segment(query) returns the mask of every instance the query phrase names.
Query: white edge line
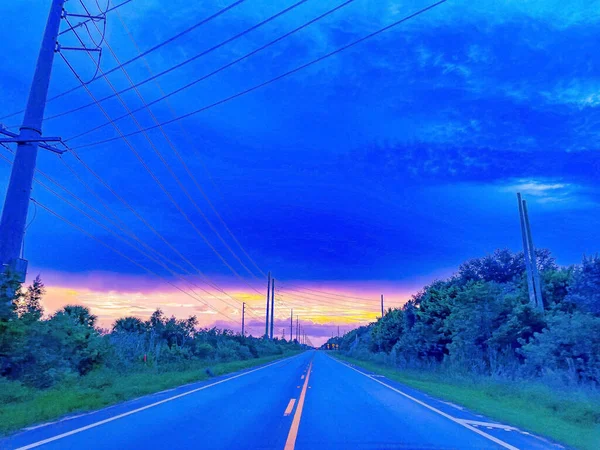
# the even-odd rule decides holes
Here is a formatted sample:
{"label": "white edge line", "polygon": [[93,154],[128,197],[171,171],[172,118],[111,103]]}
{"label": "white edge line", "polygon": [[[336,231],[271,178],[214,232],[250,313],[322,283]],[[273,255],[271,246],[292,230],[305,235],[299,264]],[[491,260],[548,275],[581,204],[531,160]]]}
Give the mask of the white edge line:
{"label": "white edge line", "polygon": [[14,450],[26,450],[40,446],[87,430],[113,421],[162,404],[191,394],[208,388],[249,374],[266,368],[298,356],[300,355],[296,355],[279,360],[269,364],[216,382],[208,385],[203,386],[169,398],[117,415],[98,422],[93,423],[86,426],[82,427],[24,446],[20,447]]}
{"label": "white edge line", "polygon": [[518,448],[511,445],[468,424],[456,418],[409,395],[377,379],[354,368],[336,359],[331,357],[335,361],[382,385],[396,392],[430,410],[474,432],[488,439],[509,450],[519,450]]}
{"label": "white edge line", "polygon": [[472,420],[464,419],[458,419],[470,425],[484,426],[489,427],[503,429],[508,429],[512,430],[519,431],[519,429],[511,426],[509,425],[505,425],[500,423],[486,422]]}

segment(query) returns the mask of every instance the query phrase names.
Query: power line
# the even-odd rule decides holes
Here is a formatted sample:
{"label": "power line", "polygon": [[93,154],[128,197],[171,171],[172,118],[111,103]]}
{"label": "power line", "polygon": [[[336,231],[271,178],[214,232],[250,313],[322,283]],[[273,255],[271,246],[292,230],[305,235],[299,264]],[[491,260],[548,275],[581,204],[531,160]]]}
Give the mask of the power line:
{"label": "power line", "polygon": [[[245,282],[228,264],[216,250],[211,245],[202,233],[200,233],[180,207],[160,182],[155,175],[151,170],[145,163],[139,154],[129,142],[125,140],[129,147],[149,173],[173,203],[204,240],[230,269],[235,274],[241,279]],[[81,79],[72,66],[65,57],[61,54],[65,62],[77,78],[81,83]],[[166,163],[164,159],[147,134],[146,136],[149,142],[162,160]],[[200,271],[188,261],[187,261],[203,278],[207,279],[207,277]],[[93,100],[95,100],[95,98],[88,87],[84,85],[84,87]],[[110,117],[106,111],[99,104],[99,107],[106,117],[110,120]],[[117,61],[119,60],[110,47],[107,41],[106,42],[107,46]],[[224,291],[213,285],[217,289],[236,301],[239,301],[232,297]],[[106,81],[114,92],[114,87],[108,78],[106,78]],[[84,44],[76,31],[75,30],[74,33],[82,45]],[[119,100],[120,100],[125,109],[128,109],[127,106],[119,96]],[[104,182],[97,176],[99,175],[93,173],[87,164],[86,167],[102,182]],[[79,156],[74,152],[72,152],[77,158],[81,162],[83,162]],[[141,127],[134,116],[133,118],[137,124],[140,129]],[[118,132],[120,132],[120,130],[115,123],[115,127]],[[130,78],[124,68],[123,70],[128,78]],[[116,195],[116,194],[111,188],[111,192]],[[144,221],[145,225],[149,225],[145,220]],[[177,253],[181,256],[183,256],[178,251]],[[163,239],[167,244],[167,241],[159,235]],[[102,183],[107,186],[106,183]],[[171,248],[175,249],[171,245]],[[138,215],[139,219],[141,217]],[[249,285],[251,288],[253,287]]]}
{"label": "power line", "polygon": [[[247,267],[224,239],[192,197],[172,168],[149,136],[144,132],[146,138],[161,161],[180,188],[204,220],[226,248],[240,264],[251,276],[256,278],[254,274]],[[134,83],[127,71],[121,64],[116,54],[106,40],[106,45],[115,60],[123,72],[127,79],[134,88],[135,92],[154,122],[158,124],[158,120],[146,103],[142,95],[134,85]],[[168,144],[182,162],[182,159],[173,143],[162,127],[159,126],[160,131]],[[210,248],[220,257],[221,256],[204,235],[200,233],[201,236]],[[120,96],[117,96],[125,108],[129,111]],[[141,126],[132,114],[132,117],[140,129]],[[97,29],[99,27],[94,23]]]}
{"label": "power line", "polygon": [[137,266],[154,275],[157,276],[183,293],[200,302],[232,321],[236,322],[236,319],[233,318],[206,302],[201,300],[160,275],[136,261],[130,258],[121,252],[98,238],[54,211],[50,208],[43,204],[33,198],[30,200],[62,221],[68,224],[79,231],[98,242],[102,245],[126,259]]}
{"label": "power line", "polygon": [[[243,279],[237,272],[214,247],[197,227],[185,212],[147,164],[135,148],[125,137],[117,124],[111,118],[104,108],[97,101],[94,95],[87,85],[83,84],[82,80],[73,67],[62,53],[59,53],[69,68],[80,82],[89,95],[96,103],[98,107],[112,124],[117,132],[122,136],[123,140],[152,178],[180,213],[215,254],[229,269],[233,274],[255,291],[260,294],[261,293]],[[141,126],[124,101],[120,96],[117,96],[125,109],[143,133],[148,142],[162,160],[162,156],[147,133],[143,131]],[[105,77],[105,80],[114,93],[116,91],[109,79]],[[76,31],[75,34],[80,42],[84,44]]]}
{"label": "power line", "polygon": [[[120,94],[124,93],[132,89],[143,85],[158,78],[184,66],[194,61],[199,58],[203,57],[253,31],[294,9],[307,2],[309,0],[300,0],[300,1],[286,8],[262,21],[243,31],[183,61],[146,79],[131,86],[123,89],[118,92]],[[95,103],[91,102],[73,109],[47,117],[45,120],[51,120],[69,114],[76,112],[94,105]],[[117,94],[112,94],[98,99],[99,103],[112,98]],[[348,3],[355,0],[350,0]]]}
{"label": "power line", "polygon": [[[38,179],[34,180],[55,196],[62,200],[70,206],[101,227],[129,245],[132,246],[130,243],[124,240],[113,231],[67,200],[55,191],[46,185]],[[148,269],[125,255],[121,252],[116,251],[119,254],[140,267],[164,279],[163,277]],[[142,251],[133,247],[136,250],[155,262],[161,265],[175,275],[177,274],[166,267],[166,266]],[[192,290],[192,292],[202,300],[201,302],[219,312],[220,312],[213,307]],[[45,209],[49,210],[47,207],[38,202],[33,199],[30,199],[36,204],[38,204]],[[13,163],[3,155],[0,155],[0,157],[10,164]],[[116,250],[109,246],[105,245],[112,250]],[[55,212],[51,211],[55,215],[60,218]],[[181,278],[183,281],[187,281],[185,279]],[[185,293],[182,289],[178,288],[180,290]],[[235,308],[233,305],[228,305]],[[227,316],[226,317],[231,319],[231,317]],[[210,294],[207,290],[206,293]]]}
{"label": "power line", "polygon": [[[218,297],[211,292],[186,279],[170,268],[160,260],[137,248],[109,228],[69,201],[57,192],[36,178],[35,181],[56,197],[60,199],[72,208],[82,214],[90,220],[149,259],[162,267],[181,280],[201,290],[207,294],[235,309],[239,309],[239,307],[230,303],[225,300]],[[43,176],[95,212],[113,223],[110,219],[103,215],[101,213],[47,175],[39,171]],[[149,250],[157,254],[159,258],[162,258],[173,265],[177,265],[146,244],[132,233],[128,233],[139,243]],[[0,158],[12,164],[10,160],[0,153]],[[195,292],[192,287],[191,292],[198,297],[202,298],[199,294]],[[253,314],[256,318],[261,319],[260,317]],[[191,272],[185,271],[189,274]],[[231,297],[233,300],[237,300]]]}
{"label": "power line", "polygon": [[[160,258],[180,270],[189,275],[193,275],[193,273],[183,267],[162,254],[157,250],[140,239],[136,234],[131,231],[119,220],[120,224],[104,215],[86,203],[85,204],[115,226],[121,231],[140,244],[147,250],[155,254]],[[89,186],[65,160],[60,158],[69,170],[90,193],[100,200],[110,214],[117,219],[118,217],[110,207],[102,201],[101,197]],[[197,269],[196,270],[206,284],[227,296],[236,302],[241,303],[241,301],[235,298],[210,281],[207,276]],[[199,286],[195,283],[190,283],[198,288],[230,306],[235,307],[229,303],[219,298],[212,293]],[[56,184],[70,193],[67,189],[54,182]]]}
{"label": "power line", "polygon": [[[311,292],[315,290],[306,288],[298,287],[297,289],[285,287],[286,283],[289,286],[295,286],[288,283],[282,282],[284,286],[280,289],[283,291],[294,292],[299,292],[302,294],[307,295],[311,297],[324,298],[331,300],[352,300],[354,304],[358,304],[369,305],[373,302],[377,302],[379,299],[375,298],[370,299],[366,297],[355,297],[350,295],[334,294],[323,291],[316,291],[319,292],[324,292],[319,294]],[[298,297],[305,298],[298,294],[293,294]],[[357,302],[353,300],[361,300],[361,302]]]}
{"label": "power line", "polygon": [[[264,276],[266,275],[249,255],[228,226],[211,201],[182,157],[175,147],[172,147],[187,173],[226,230],[233,240],[241,250],[242,252],[258,271],[258,272]],[[190,147],[193,148],[204,169],[213,183],[215,185],[209,172],[192,141],[186,128],[179,122],[179,126]],[[117,15],[126,33],[130,38],[138,53],[142,53],[133,35],[126,25],[118,11]],[[153,76],[151,68],[146,57],[142,58],[146,66],[149,74]],[[155,83],[161,95],[166,95],[157,78]],[[173,117],[176,117],[176,114],[168,99],[166,103]]]}
{"label": "power line", "polygon": [[[391,24],[326,54],[321,56],[284,73],[252,87],[241,91],[235,94],[208,105],[175,118],[161,123],[160,125],[163,126],[192,116],[252,92],[293,74],[335,55],[364,41],[382,33],[402,23],[428,11],[448,1],[449,0],[440,0],[440,1],[409,15]],[[94,146],[110,142],[119,139],[119,137],[114,137],[82,145],[74,148],[77,149]],[[132,132],[124,135],[124,137],[129,137],[150,130],[157,128],[158,124],[139,131]]]}
{"label": "power line", "polygon": [[[139,55],[123,63],[123,65],[127,65],[152,52],[168,44],[212,20],[246,1],[247,0],[238,0],[233,3],[225,7],[208,17],[196,23],[164,41],[154,46],[147,50],[141,55]],[[62,97],[81,88],[79,85],[52,97],[46,101],[49,102]],[[90,83],[98,79],[105,77],[109,74],[119,69],[118,66],[107,71],[94,79],[90,80]],[[8,118],[24,112],[23,110],[1,117],[0,120]],[[76,32],[75,28],[67,30]]]}
{"label": "power line", "polygon": [[340,297],[350,299],[365,300],[369,302],[373,301],[374,299],[366,297],[360,297],[349,295],[332,293],[328,291],[318,290],[301,286],[287,282],[279,282],[281,284],[293,287],[297,289],[287,288],[287,290],[292,291],[308,291],[315,292],[319,294],[311,294],[317,296],[322,296],[320,294],[324,294],[328,296]]}
{"label": "power line", "polygon": [[[234,60],[171,92],[150,102],[149,107],[157,103],[193,86],[198,83],[207,79],[225,70],[279,42],[305,28],[317,22],[353,2],[355,0],[348,0],[334,8],[329,10],[305,23],[248,53]],[[104,123],[68,139],[66,141],[74,140],[104,127],[108,123]],[[127,116],[121,116],[114,119],[116,122]],[[111,98],[111,96],[107,96],[100,100],[101,101]],[[169,69],[156,76],[167,73],[172,69]],[[138,84],[140,85],[150,80],[150,78]],[[124,92],[129,89],[125,89],[120,92]],[[139,108],[132,112],[138,112]],[[58,116],[51,116],[53,118]],[[72,112],[73,110],[67,112]]]}
{"label": "power line", "polygon": [[[369,308],[373,308],[375,305],[368,303],[360,303],[350,299],[345,303],[334,303],[334,301],[343,302],[345,299],[336,299],[317,297],[310,297],[310,295],[316,295],[308,293],[307,296],[295,293],[290,293],[289,291],[281,290],[280,292],[285,294],[292,298],[308,300],[318,302],[321,304],[324,304],[335,307],[348,307],[343,305],[347,305],[349,304],[356,307]],[[379,309],[379,301],[376,305]]]}

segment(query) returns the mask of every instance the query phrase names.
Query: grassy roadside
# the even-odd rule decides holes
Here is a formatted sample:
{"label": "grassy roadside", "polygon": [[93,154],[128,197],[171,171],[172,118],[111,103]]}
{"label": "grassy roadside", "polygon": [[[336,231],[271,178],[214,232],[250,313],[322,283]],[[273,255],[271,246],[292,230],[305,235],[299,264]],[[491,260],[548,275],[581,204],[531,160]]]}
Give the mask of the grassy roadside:
{"label": "grassy roadside", "polygon": [[247,360],[211,364],[207,362],[199,362],[197,366],[191,369],[162,372],[151,371],[122,374],[107,370],[99,371],[47,390],[40,390],[27,387],[18,382],[0,381],[0,435],[5,435],[31,425],[53,420],[72,413],[96,410],[107,406],[192,382],[209,379],[205,369],[210,368],[214,376],[217,376],[249,368],[298,354],[300,352],[289,352],[282,355],[277,355]]}
{"label": "grassy roadside", "polygon": [[336,353],[331,355],[342,360],[352,363],[441,399],[456,403],[494,419],[555,440],[569,446],[580,449],[597,450],[600,445],[600,396],[590,391],[554,389],[538,383],[508,383],[496,381],[488,378],[466,379],[431,372],[399,370],[376,363],[357,359]]}

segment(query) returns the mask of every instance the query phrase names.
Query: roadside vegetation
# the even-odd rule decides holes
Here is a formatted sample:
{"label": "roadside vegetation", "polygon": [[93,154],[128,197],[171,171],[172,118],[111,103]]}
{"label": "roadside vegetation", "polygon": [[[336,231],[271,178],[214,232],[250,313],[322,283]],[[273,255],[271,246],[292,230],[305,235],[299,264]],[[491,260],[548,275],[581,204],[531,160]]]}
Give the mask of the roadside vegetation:
{"label": "roadside vegetation", "polygon": [[465,262],[451,278],[434,282],[417,294],[401,309],[390,309],[376,322],[329,340],[326,345],[337,347],[341,357],[433,395],[465,406],[490,417],[582,449],[597,449],[600,442],[600,256],[584,257],[580,265],[559,268],[548,250],[537,251],[537,263],[542,277],[545,311],[541,311],[529,305],[523,254],[498,249],[494,254]]}
{"label": "roadside vegetation", "polygon": [[15,297],[12,302],[2,301],[0,308],[0,434],[6,434],[32,424],[56,419],[66,414],[92,410],[151,393],[262,364],[300,352],[302,348],[296,343],[277,339],[271,340],[242,336],[231,331],[214,328],[199,329],[194,315],[184,320],[165,316],[161,310],[156,310],[146,322],[133,316],[117,319],[110,330],[99,329],[96,318],[85,306],[69,305],[49,316],[44,316],[41,302],[45,287],[39,277],[24,292],[15,284]]}

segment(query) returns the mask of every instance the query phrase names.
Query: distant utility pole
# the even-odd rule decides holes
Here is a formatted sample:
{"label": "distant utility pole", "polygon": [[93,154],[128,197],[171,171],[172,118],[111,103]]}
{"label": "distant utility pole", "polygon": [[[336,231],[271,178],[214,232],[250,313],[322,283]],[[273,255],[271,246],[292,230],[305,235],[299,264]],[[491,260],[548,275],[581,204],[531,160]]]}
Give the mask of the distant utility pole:
{"label": "distant utility pole", "polygon": [[269,338],[269,308],[270,296],[271,274],[269,270],[268,275],[267,293],[266,298],[266,317],[265,334],[265,338]]}
{"label": "distant utility pole", "polygon": [[299,344],[299,319],[297,315],[296,318],[296,340]]}
{"label": "distant utility pole", "polygon": [[534,285],[536,293],[537,306],[543,313],[544,308],[540,278],[538,269],[537,264],[537,258],[535,252],[535,248],[533,242],[528,213],[527,204],[525,200],[523,200],[523,211],[526,227],[528,239],[528,243],[530,255]]}
{"label": "distant utility pole", "polygon": [[282,328],[282,339],[285,340],[285,328]]}
{"label": "distant utility pole", "polygon": [[291,309],[290,320],[290,342],[293,341],[293,309]]}
{"label": "distant utility pole", "polygon": [[523,201],[520,193],[517,193],[520,221],[522,240],[527,282],[529,298],[530,304],[535,307],[537,303],[536,298],[533,281],[532,269],[531,264],[530,257],[528,240],[523,209]]}
{"label": "distant utility pole", "polygon": [[337,336],[339,339],[340,335],[340,328],[338,324],[337,331]]}
{"label": "distant utility pole", "polygon": [[274,284],[275,286],[275,280],[273,277],[271,280],[271,322],[270,335],[271,341],[273,338],[274,316],[274,305],[275,289]]}
{"label": "distant utility pole", "polygon": [[522,199],[521,194],[517,193],[519,208],[521,231],[522,237],[524,258],[525,262],[528,291],[530,304],[534,307],[540,308],[543,312],[543,303],[536,256],[531,235],[526,201]]}
{"label": "distant utility pole", "polygon": [[242,333],[241,331],[242,336],[245,336],[245,302],[243,302],[242,315]]}
{"label": "distant utility pole", "polygon": [[384,296],[385,295],[381,294],[381,315],[382,319],[384,315]]}
{"label": "distant utility pole", "polygon": [[[59,138],[42,138],[42,125],[51,73],[63,9],[64,0],[52,0],[31,86],[22,124],[19,135],[15,135],[3,130],[2,134],[12,136],[7,139],[1,138],[0,142],[17,142],[17,147],[0,222],[0,263],[2,267],[3,276],[7,276],[9,271],[19,282],[24,282],[27,270],[27,261],[20,258],[21,254],[34,173],[36,165],[38,146],[46,141],[59,141]],[[12,293],[11,291],[8,296],[12,302]]]}

